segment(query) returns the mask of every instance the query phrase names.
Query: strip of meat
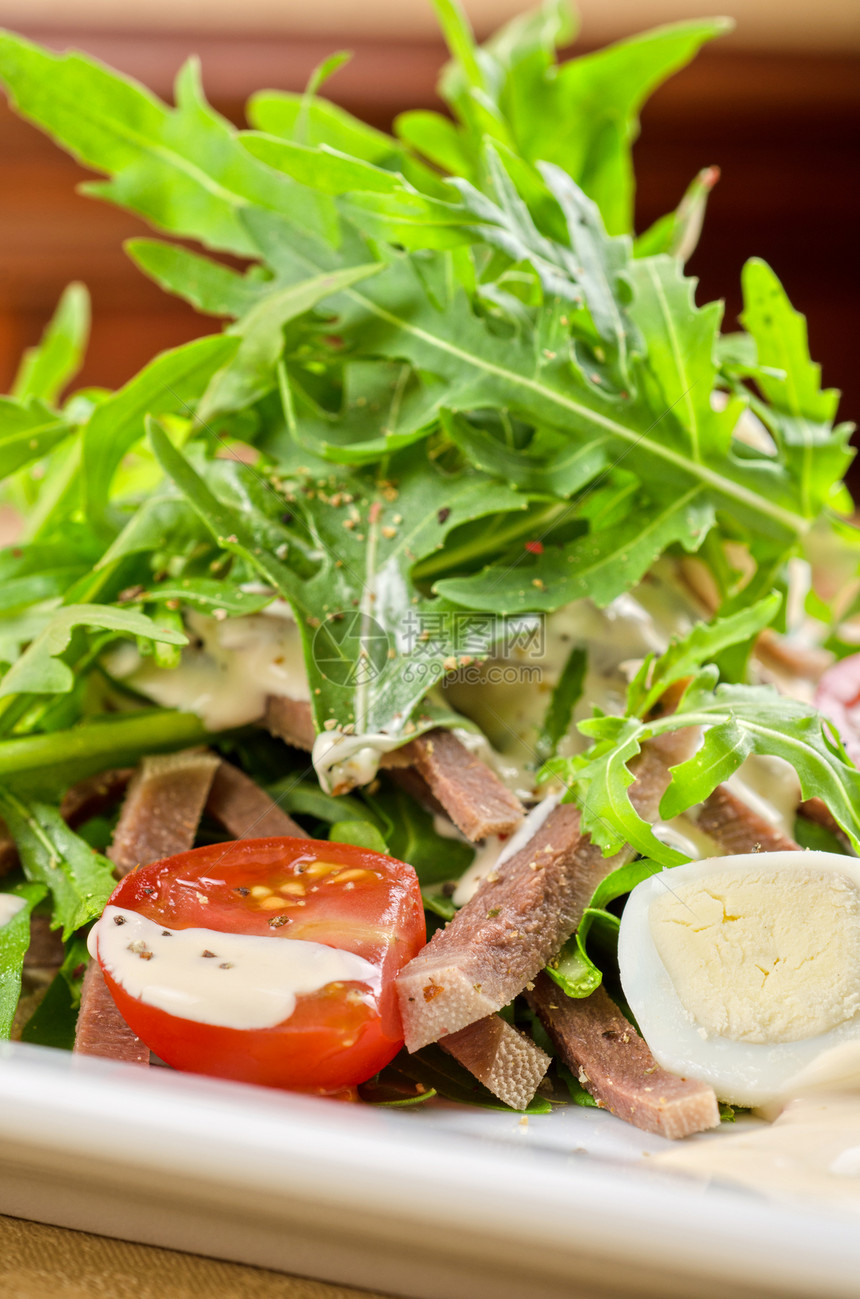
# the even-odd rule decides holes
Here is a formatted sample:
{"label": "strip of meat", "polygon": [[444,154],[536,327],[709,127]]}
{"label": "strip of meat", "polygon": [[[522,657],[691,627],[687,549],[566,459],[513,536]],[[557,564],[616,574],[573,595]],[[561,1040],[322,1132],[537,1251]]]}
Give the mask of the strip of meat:
{"label": "strip of meat", "polygon": [[565,996],[545,974],[541,974],[527,995],[530,1006],[538,1014],[562,1059],[597,1101],[599,1106],[641,1129],[670,1138],[681,1138],[719,1125],[719,1108],[712,1087],[668,1073],[658,1066],[646,1044],[601,986],[587,998],[577,999]]}
{"label": "strip of meat", "polygon": [[[414,1051],[495,1012],[510,1002],[542,969],[575,930],[598,882],[633,855],[628,848],[609,858],[581,832],[580,812],[570,803],[555,807],[525,846],[483,879],[477,893],[398,976],[397,988],[407,1050]],[[668,767],[692,754],[698,737],[692,728],[667,735],[645,747],[635,762],[636,779],[629,792],[635,807],[646,820],[654,820],[669,779]]]}
{"label": "strip of meat", "polygon": [[458,1032],[440,1040],[440,1045],[502,1101],[516,1110],[524,1109],[531,1101],[551,1062],[549,1057],[528,1038],[498,1016],[494,1015],[471,1024]]}
{"label": "strip of meat", "polygon": [[704,831],[729,855],[765,852],[798,850],[799,845],[778,827],[754,811],[725,785],[719,785],[703,804],[697,818],[697,824]]}
{"label": "strip of meat", "polygon": [[11,872],[18,865],[18,852],[14,841],[8,834],[4,823],[0,820],[0,878]]}
{"label": "strip of meat", "polygon": [[409,753],[417,771],[459,830],[474,842],[492,835],[511,834],[521,823],[524,815],[522,806],[516,797],[487,765],[467,748],[451,731],[437,728],[413,740],[401,753]]}
{"label": "strip of meat", "polygon": [[150,1054],[149,1049],[132,1031],[120,1014],[108,989],[98,963],[91,960],[84,975],[81,996],[81,1006],[77,1023],[74,1053],[148,1066]]}
{"label": "strip of meat", "polygon": [[[181,753],[144,758],[130,783],[112,844],[108,853],[122,875],[141,864],[146,864],[191,848],[199,821],[219,762],[217,756],[196,749]],[[149,1051],[126,1024],[115,1005],[97,962],[91,960],[85,975],[77,1024],[74,1051],[79,1054],[94,1055],[141,1065],[149,1065]]]}
{"label": "strip of meat", "polygon": [[231,764],[222,760],[217,766],[210,788],[205,811],[222,826],[233,839],[246,839],[276,837],[307,837],[301,827],[247,775]]}
{"label": "strip of meat", "polygon": [[145,757],[130,783],[108,855],[122,875],[141,864],[148,864],[192,847],[196,831],[219,760],[217,756],[204,751],[187,751],[178,753]]}
{"label": "strip of meat", "polygon": [[800,803],[797,810],[799,815],[827,830],[839,839],[845,849],[849,848],[849,840],[822,799],[815,797]]}
{"label": "strip of meat", "polygon": [[[380,766],[386,769],[412,767],[457,827],[473,841],[497,834],[510,834],[523,820],[523,809],[518,799],[483,761],[474,754],[450,731],[437,728],[380,757]],[[312,749],[315,737],[310,703],[272,696],[267,701],[265,724],[270,731],[293,746],[308,750]]]}
{"label": "strip of meat", "polygon": [[264,724],[267,730],[293,747],[310,752],[313,747],[316,735],[310,702],[279,696],[269,696],[266,701]]}
{"label": "strip of meat", "polygon": [[413,799],[433,815],[447,816],[445,810],[424,779],[414,767],[406,767],[401,769],[394,769],[389,772],[391,779]]}
{"label": "strip of meat", "polygon": [[134,768],[122,768],[108,770],[86,779],[72,786],[63,797],[60,808],[61,814],[69,826],[75,828],[115,804],[125,791],[133,775]]}
{"label": "strip of meat", "polygon": [[51,928],[50,917],[40,913],[30,915],[30,942],[24,958],[24,968],[31,977],[35,976],[39,978],[52,976],[62,964],[65,956],[65,950],[59,931]]}

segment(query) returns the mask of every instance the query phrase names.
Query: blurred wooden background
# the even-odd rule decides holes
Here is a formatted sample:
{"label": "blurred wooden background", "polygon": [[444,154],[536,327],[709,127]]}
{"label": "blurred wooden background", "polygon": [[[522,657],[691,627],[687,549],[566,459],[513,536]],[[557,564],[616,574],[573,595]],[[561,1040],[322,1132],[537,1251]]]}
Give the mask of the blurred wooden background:
{"label": "blurred wooden background", "polygon": [[[723,176],[713,195],[703,241],[690,269],[701,277],[700,300],[724,296],[730,325],[739,307],[739,271],[746,256],[757,253],[771,262],[808,318],[814,356],[823,364],[825,383],[844,389],[842,416],[860,420],[860,368],[858,364],[857,252],[860,193],[856,178],[860,135],[860,63],[855,42],[839,48],[744,48],[729,40],[704,51],[695,63],[660,90],[646,109],[637,154],[639,229],[675,204],[694,173],[704,165],[719,163]],[[114,208],[74,194],[81,170],[42,135],[1,106],[0,119],[0,391],[6,391],[19,353],[37,338],[64,284],[75,277],[88,283],[94,300],[94,331],[83,381],[115,387],[128,378],[155,352],[218,326],[155,289],[122,255],[121,240],[142,230],[141,223]],[[206,90],[217,109],[239,123],[246,96],[262,86],[301,89],[314,65],[334,48],[352,48],[356,56],[326,87],[331,97],[376,125],[387,127],[397,110],[433,105],[435,77],[445,55],[432,35],[350,38],[349,31],[315,38],[306,18],[301,33],[163,30],[16,22],[24,34],[57,48],[82,47],[169,97],[172,76],[192,50],[202,57]]]}

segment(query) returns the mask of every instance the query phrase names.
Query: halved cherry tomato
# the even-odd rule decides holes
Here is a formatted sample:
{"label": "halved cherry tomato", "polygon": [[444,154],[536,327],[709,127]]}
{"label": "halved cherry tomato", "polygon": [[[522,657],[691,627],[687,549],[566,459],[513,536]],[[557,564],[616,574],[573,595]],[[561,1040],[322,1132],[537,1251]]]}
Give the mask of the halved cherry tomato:
{"label": "halved cherry tomato", "polygon": [[818,709],[837,727],[849,755],[856,765],[860,766],[860,654],[853,654],[835,663],[822,674],[816,689],[814,701]]}
{"label": "halved cherry tomato", "polygon": [[182,1018],[128,993],[99,957],[107,984],[123,1017],[138,1036],[169,1065],[193,1072],[301,1090],[336,1090],[364,1081],[388,1063],[402,1046],[402,1030],[392,981],[425,943],[425,924],[419,885],[412,866],[354,846],[299,839],[278,838],[234,842],[198,848],[138,869],[122,880],[107,905],[134,912],[169,929],[203,928],[224,933],[268,936],[272,941],[301,939],[354,953],[377,967],[376,987],[360,982],[331,982],[317,992],[298,996],[294,1012],[276,1027],[260,1029],[228,1027]]}

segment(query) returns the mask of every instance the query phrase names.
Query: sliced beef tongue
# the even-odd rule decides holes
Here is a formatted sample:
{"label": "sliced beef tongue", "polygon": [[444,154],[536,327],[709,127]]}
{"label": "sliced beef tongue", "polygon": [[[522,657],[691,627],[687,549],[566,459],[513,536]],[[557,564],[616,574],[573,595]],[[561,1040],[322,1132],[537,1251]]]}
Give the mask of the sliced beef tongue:
{"label": "sliced beef tongue", "polygon": [[726,785],[719,785],[703,804],[697,818],[697,824],[706,833],[729,855],[765,852],[798,850],[799,845],[775,824],[767,820],[752,809]]}
{"label": "sliced beef tongue", "polygon": [[677,1139],[718,1126],[719,1110],[715,1093],[709,1086],[665,1072],[658,1066],[646,1044],[602,987],[583,1000],[568,997],[544,974],[539,975],[527,997],[553,1041],[560,1056],[599,1105],[642,1130]]}
{"label": "sliced beef tongue", "polygon": [[531,1101],[551,1062],[549,1057],[528,1038],[496,1014],[469,1025],[455,1034],[441,1039],[439,1044],[503,1102],[517,1110],[524,1109]]}
{"label": "sliced beef tongue", "polygon": [[[141,864],[146,864],[191,848],[219,761],[215,755],[200,750],[145,758],[130,782],[109,855],[122,875]],[[149,1050],[128,1027],[115,1005],[96,961],[91,961],[85,974],[74,1049],[76,1053],[145,1065],[149,1064]]]}
{"label": "sliced beef tongue", "polygon": [[205,751],[197,750],[144,758],[130,783],[108,855],[117,867],[120,874],[125,874],[139,865],[154,862],[192,847],[197,829],[219,761],[218,757]]}
{"label": "sliced beef tongue", "polygon": [[450,731],[438,727],[415,739],[400,752],[402,758],[408,753],[417,772],[460,831],[473,841],[496,835],[510,834],[521,824],[524,814],[521,803],[492,770]]}
{"label": "sliced beef tongue", "polygon": [[247,775],[231,764],[222,760],[218,764],[210,787],[205,810],[234,840],[275,837],[307,837],[301,827]]}
{"label": "sliced beef tongue", "polygon": [[[497,1011],[514,999],[559,950],[577,926],[596,884],[632,855],[628,849],[607,859],[582,831],[579,812],[572,804],[562,804],[552,810],[523,848],[485,877],[475,895],[398,976],[397,989],[407,1049],[414,1051]],[[629,793],[641,816],[653,821],[668,782],[668,766],[690,755],[697,740],[693,730],[678,732],[646,747],[635,761],[636,779]]]}
{"label": "sliced beef tongue", "polygon": [[[432,797],[445,811],[453,822],[470,840],[477,841],[490,835],[509,834],[521,824],[524,815],[522,805],[487,764],[474,754],[450,731],[437,728],[380,757],[380,767],[390,769],[411,768],[421,779]],[[293,746],[308,750],[312,749],[315,737],[310,703],[272,696],[267,701],[265,724],[267,729]]]}
{"label": "sliced beef tongue", "polygon": [[145,1066],[150,1062],[149,1048],[135,1035],[120,1014],[108,989],[98,963],[91,959],[84,975],[81,994],[81,1005],[77,1023],[74,1048],[75,1053]]}

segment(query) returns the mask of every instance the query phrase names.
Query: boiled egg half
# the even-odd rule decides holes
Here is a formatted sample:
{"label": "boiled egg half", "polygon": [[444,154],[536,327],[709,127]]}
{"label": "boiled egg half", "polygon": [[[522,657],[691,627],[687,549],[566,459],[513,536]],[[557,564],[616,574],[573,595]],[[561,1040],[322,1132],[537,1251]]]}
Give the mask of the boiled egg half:
{"label": "boiled egg half", "polygon": [[653,1056],[665,1070],[710,1084],[720,1099],[741,1106],[765,1106],[790,1094],[792,1081],[826,1052],[860,1036],[860,859],[825,852],[791,851],[709,858],[665,870],[638,884],[625,905],[619,935],[619,963],[623,992]]}

